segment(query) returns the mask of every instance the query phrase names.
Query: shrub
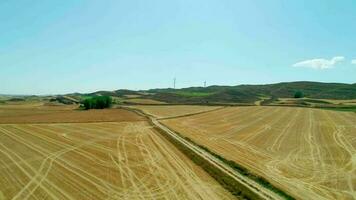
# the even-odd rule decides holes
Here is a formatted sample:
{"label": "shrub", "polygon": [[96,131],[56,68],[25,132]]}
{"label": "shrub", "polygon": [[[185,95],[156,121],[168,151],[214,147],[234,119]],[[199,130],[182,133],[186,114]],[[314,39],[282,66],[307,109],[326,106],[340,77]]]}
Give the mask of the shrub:
{"label": "shrub", "polygon": [[84,107],[86,110],[91,109],[102,109],[111,107],[112,103],[112,98],[109,96],[98,96],[90,98],[84,100],[82,103]]}
{"label": "shrub", "polygon": [[297,91],[294,95],[294,98],[303,98],[304,96],[302,92],[301,91]]}

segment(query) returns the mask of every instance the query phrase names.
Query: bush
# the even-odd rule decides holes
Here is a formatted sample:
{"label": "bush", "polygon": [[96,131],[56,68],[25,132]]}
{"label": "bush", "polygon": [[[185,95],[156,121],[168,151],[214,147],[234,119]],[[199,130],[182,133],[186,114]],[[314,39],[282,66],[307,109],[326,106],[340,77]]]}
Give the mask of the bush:
{"label": "bush", "polygon": [[294,95],[294,98],[303,98],[304,96],[302,92],[301,91],[297,91]]}
{"label": "bush", "polygon": [[90,98],[84,100],[82,103],[84,107],[86,110],[93,109],[102,109],[111,107],[112,103],[112,98],[109,96],[98,96]]}

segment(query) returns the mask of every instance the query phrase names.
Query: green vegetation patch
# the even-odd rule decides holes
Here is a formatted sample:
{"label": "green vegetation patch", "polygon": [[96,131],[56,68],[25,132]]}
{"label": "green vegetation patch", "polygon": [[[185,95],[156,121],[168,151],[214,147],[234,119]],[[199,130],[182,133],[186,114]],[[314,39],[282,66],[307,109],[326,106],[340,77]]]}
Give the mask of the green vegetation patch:
{"label": "green vegetation patch", "polygon": [[80,99],[84,100],[93,98],[95,96],[91,95],[80,95]]}
{"label": "green vegetation patch", "polygon": [[294,98],[303,98],[304,96],[304,95],[301,91],[297,91],[296,93],[295,91]]}
{"label": "green vegetation patch", "polygon": [[112,98],[109,96],[97,96],[90,98],[86,98],[82,103],[84,107],[85,110],[94,109],[102,109],[111,107],[112,103]]}
{"label": "green vegetation patch", "polygon": [[22,102],[26,100],[23,98],[18,98],[14,97],[16,98],[12,98],[7,101],[14,102]]}

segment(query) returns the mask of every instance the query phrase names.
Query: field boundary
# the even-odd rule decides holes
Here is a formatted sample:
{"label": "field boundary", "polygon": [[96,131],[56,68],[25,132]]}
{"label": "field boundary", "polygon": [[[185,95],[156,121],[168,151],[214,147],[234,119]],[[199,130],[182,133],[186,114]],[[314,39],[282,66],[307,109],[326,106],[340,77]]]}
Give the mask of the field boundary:
{"label": "field boundary", "polygon": [[207,113],[223,109],[227,108],[226,107],[227,106],[221,107],[215,109],[203,111],[192,113],[175,116],[169,117],[157,118],[160,120],[164,120],[173,119],[187,117],[196,115],[201,114]]}
{"label": "field boundary", "polygon": [[[226,189],[231,192],[235,196],[247,199],[286,199],[290,200],[294,198],[280,189],[276,187],[263,178],[255,175],[250,172],[245,168],[232,161],[230,161],[211,151],[207,148],[196,143],[189,138],[183,136],[179,133],[175,132],[163,125],[150,115],[146,115],[146,113],[136,108],[125,108],[142,116],[146,116],[152,126],[195,163],[202,168],[216,180]],[[170,133],[171,131],[175,136]]]}
{"label": "field boundary", "polygon": [[[225,172],[217,168],[211,163],[207,161],[203,158],[192,151],[184,145],[173,138],[169,136],[161,129],[156,126],[153,126],[155,130],[159,133],[170,142],[185,155],[205,171],[211,176],[221,185],[226,189],[233,195],[240,198],[247,199],[255,200],[254,199],[258,200],[263,199],[251,191],[243,185],[238,183],[235,183],[234,179],[229,176],[226,176]],[[150,124],[153,125],[153,123]]]}
{"label": "field boundary", "polygon": [[298,104],[293,105],[287,104],[261,104],[261,106],[265,106],[274,107],[272,106],[279,107],[291,107],[308,108],[321,109],[334,111],[349,112],[355,112],[356,114],[356,106],[354,105],[332,105],[328,104],[322,105],[314,105],[314,106]]}
{"label": "field boundary", "polygon": [[153,104],[145,103],[147,104],[141,103],[125,102],[124,105],[131,106],[136,105],[159,106],[169,106],[184,105],[201,106],[236,106],[255,106],[255,104],[251,103],[173,103],[157,104]]}
{"label": "field boundary", "polygon": [[208,148],[202,145],[198,144],[194,141],[188,137],[183,136],[179,133],[175,131],[172,132],[174,132],[181,137],[199,147],[206,151],[215,157],[228,165],[232,168],[237,171],[241,174],[253,180],[257,183],[270,190],[277,194],[285,199],[291,200],[296,199],[277,187],[271,184],[269,181],[262,177],[256,175],[252,173],[246,168],[235,162],[236,161],[229,160],[218,154],[212,151]]}

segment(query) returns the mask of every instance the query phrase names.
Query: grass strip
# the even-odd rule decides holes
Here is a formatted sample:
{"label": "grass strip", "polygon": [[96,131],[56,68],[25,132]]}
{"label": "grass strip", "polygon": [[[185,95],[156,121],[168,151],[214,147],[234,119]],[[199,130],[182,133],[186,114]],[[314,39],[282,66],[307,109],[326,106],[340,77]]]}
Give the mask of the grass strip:
{"label": "grass strip", "polygon": [[[131,108],[123,108],[129,110],[147,118],[149,123],[164,137],[179,149],[183,153],[187,156],[196,164],[201,167],[217,181],[226,189],[239,199],[260,199],[260,197],[253,192],[248,188],[238,182],[229,176],[224,172],[217,168],[212,164],[194,152],[178,141],[174,138],[170,137],[167,133],[153,124],[149,117],[139,109]],[[279,188],[273,185],[267,180],[250,172],[249,170],[233,161],[228,160],[212,151],[206,147],[195,142],[188,137],[186,137],[179,133],[175,131],[171,130],[176,134],[181,137],[204,150],[223,162],[227,164],[241,174],[247,176],[251,179],[255,181],[264,187],[274,192],[279,195],[283,198],[287,200],[294,200],[295,198],[290,195]]]}
{"label": "grass strip", "polygon": [[170,142],[184,154],[205,171],[217,181],[226,189],[233,195],[239,199],[253,200],[257,199],[257,200],[261,199],[257,195],[249,190],[249,189],[242,185],[219,169],[217,168],[212,164],[197,154],[175,139],[171,137],[166,133],[158,127],[154,126],[157,131],[165,138]]}
{"label": "grass strip", "polygon": [[[176,140],[172,138],[167,134],[163,131],[157,127],[155,127],[159,132],[171,142],[179,149],[196,163],[200,166],[219,182],[222,186],[228,190],[235,196],[246,199],[258,199],[259,197],[244,186],[239,183],[229,176],[214,166],[203,158],[196,154]],[[249,170],[233,161],[228,160],[212,151],[206,147],[198,144],[189,138],[181,135],[182,134],[172,131],[181,137],[204,150],[228,165],[237,171],[241,174],[248,177],[264,187],[272,191],[287,200],[294,200],[295,198],[279,188],[273,185],[267,180],[250,172]]]}

